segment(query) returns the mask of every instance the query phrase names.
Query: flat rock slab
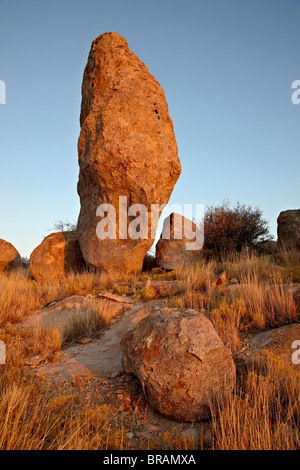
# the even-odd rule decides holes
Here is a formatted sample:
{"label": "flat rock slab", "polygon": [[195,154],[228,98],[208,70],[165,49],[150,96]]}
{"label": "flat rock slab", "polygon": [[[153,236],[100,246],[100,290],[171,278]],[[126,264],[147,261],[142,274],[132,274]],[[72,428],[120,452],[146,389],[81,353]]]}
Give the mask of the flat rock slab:
{"label": "flat rock slab", "polygon": [[87,367],[86,367],[75,359],[65,352],[63,352],[56,363],[47,363],[39,366],[35,368],[34,372],[40,377],[44,377],[51,380],[53,382],[59,384],[75,381],[76,378],[85,379],[95,378],[97,376]]}
{"label": "flat rock slab", "polygon": [[129,330],[134,329],[142,319],[151,314],[152,307],[137,305],[130,311],[125,312],[118,322],[115,323],[111,328],[107,330],[99,340],[95,340],[83,346],[74,345],[66,350],[66,353],[72,357],[75,357],[76,361],[85,366],[99,377],[103,378],[107,378],[118,375],[124,371],[122,363],[122,357],[121,340]]}
{"label": "flat rock slab", "polygon": [[[300,341],[300,323],[295,323],[289,325],[263,332],[256,335],[251,339],[249,346],[250,360],[255,359],[255,353],[259,353],[265,350],[270,352],[279,357],[288,367],[292,367],[300,372],[300,364],[293,364],[293,353],[295,353],[297,349],[292,347],[294,341]],[[300,358],[300,354],[298,354],[298,358]]]}
{"label": "flat rock slab", "polygon": [[82,375],[86,377],[113,378],[124,372],[122,361],[122,356],[121,341],[127,332],[135,327],[142,319],[163,307],[163,301],[146,304],[136,304],[129,310],[124,312],[122,316],[108,329],[104,333],[100,339],[94,340],[86,344],[75,344],[67,348],[60,356],[57,362],[38,365],[35,369],[36,374],[42,376],[46,376],[57,382],[71,381],[76,376]]}
{"label": "flat rock slab", "polygon": [[114,321],[126,310],[131,307],[125,298],[125,302],[105,300],[101,297],[97,298],[90,298],[83,296],[75,295],[59,299],[57,299],[46,305],[43,309],[27,318],[26,321],[19,325],[19,328],[30,328],[37,327],[41,329],[55,327],[60,327],[64,328],[69,326],[78,319],[78,320],[89,313],[98,313],[103,319],[106,325],[110,325]]}
{"label": "flat rock slab", "polygon": [[121,296],[116,294],[110,293],[103,293],[96,297],[98,297],[104,300],[114,301],[115,302],[128,304],[132,304],[133,302],[132,300],[125,296]]}

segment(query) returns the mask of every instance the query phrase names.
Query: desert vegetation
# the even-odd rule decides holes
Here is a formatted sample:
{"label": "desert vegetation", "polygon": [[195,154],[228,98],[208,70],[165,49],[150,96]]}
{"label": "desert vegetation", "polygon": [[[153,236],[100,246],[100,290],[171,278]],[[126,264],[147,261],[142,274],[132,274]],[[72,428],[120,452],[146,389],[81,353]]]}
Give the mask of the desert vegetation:
{"label": "desert vegetation", "polygon": [[[140,438],[138,448],[157,449],[299,449],[300,404],[299,399],[299,373],[271,352],[264,352],[254,361],[241,360],[241,353],[248,338],[260,332],[299,321],[299,313],[290,287],[299,281],[298,253],[292,249],[283,250],[274,257],[246,249],[208,260],[204,256],[171,272],[152,266],[151,254],[141,275],[120,276],[98,275],[89,272],[73,274],[59,281],[36,282],[29,277],[27,268],[21,267],[16,271],[0,274],[0,339],[6,343],[7,361],[0,369],[0,418],[2,425],[0,449],[133,449],[131,438],[135,424],[134,419],[124,415],[124,408],[106,397],[101,400],[92,395],[87,402],[81,393],[84,379],[76,378],[68,390],[46,382],[27,366],[29,358],[39,354],[49,362],[55,362],[61,350],[83,335],[93,337],[105,328],[100,316],[88,315],[67,330],[56,328],[32,331],[18,326],[29,316],[55,299],[73,295],[96,295],[104,291],[126,296],[146,304],[164,299],[166,306],[198,309],[207,315],[224,343],[231,351],[237,367],[237,378],[233,393],[216,399],[211,404],[211,417],[204,425],[211,431],[202,433],[197,441],[181,433],[177,422],[171,430],[149,440]],[[159,283],[176,284],[176,290],[162,293],[156,288]],[[131,415],[135,415],[138,404]]]}

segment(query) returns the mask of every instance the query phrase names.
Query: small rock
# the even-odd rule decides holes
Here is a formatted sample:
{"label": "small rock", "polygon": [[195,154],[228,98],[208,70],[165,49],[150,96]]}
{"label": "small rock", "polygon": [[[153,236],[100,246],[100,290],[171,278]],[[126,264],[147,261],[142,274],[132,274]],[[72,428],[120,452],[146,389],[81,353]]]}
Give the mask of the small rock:
{"label": "small rock", "polygon": [[119,372],[113,372],[115,373],[111,374],[110,378],[113,379],[117,378],[120,374]]}
{"label": "small rock", "polygon": [[108,300],[121,303],[125,303],[130,304],[132,303],[131,299],[126,298],[126,297],[111,293],[103,293],[98,296],[105,300]]}
{"label": "small rock", "polygon": [[207,430],[204,435],[204,438],[206,442],[210,442],[212,438],[212,434],[211,429],[207,429]]}
{"label": "small rock", "polygon": [[87,337],[83,337],[81,338],[80,338],[76,341],[79,343],[85,345],[83,344],[87,344],[91,342],[92,340],[91,338]]}
{"label": "small rock", "polygon": [[64,354],[63,351],[54,351],[53,355],[58,356],[58,357],[63,355]]}
{"label": "small rock", "polygon": [[37,355],[30,358],[25,361],[25,365],[27,365],[31,367],[35,367],[39,365],[44,359],[42,356],[38,355]]}
{"label": "small rock", "polygon": [[227,284],[228,280],[228,276],[227,276],[226,272],[223,272],[219,277],[216,282],[215,284],[217,287]]}

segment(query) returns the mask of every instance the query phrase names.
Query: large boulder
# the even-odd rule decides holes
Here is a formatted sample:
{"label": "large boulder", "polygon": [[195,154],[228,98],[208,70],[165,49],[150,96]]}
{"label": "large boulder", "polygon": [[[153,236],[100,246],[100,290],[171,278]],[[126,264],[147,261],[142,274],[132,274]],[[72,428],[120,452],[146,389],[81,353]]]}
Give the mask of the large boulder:
{"label": "large boulder", "polygon": [[189,309],[177,309],[165,308],[154,314],[149,316],[140,322],[135,329],[129,332],[122,341],[124,371],[133,373],[138,377],[142,385],[145,396],[153,407],[168,418],[178,421],[191,421],[200,420],[210,416],[210,403],[219,395],[232,390],[235,378],[235,368],[231,353],[224,346],[212,324],[205,315],[197,311]]}
{"label": "large boulder", "polygon": [[260,360],[260,353],[268,353],[278,357],[287,368],[293,368],[300,372],[300,323],[294,323],[282,327],[262,332],[252,337],[249,344],[249,348],[247,362],[256,362]]}
{"label": "large boulder", "polygon": [[156,260],[157,266],[171,270],[176,268],[181,264],[192,260],[195,255],[195,251],[199,252],[202,247],[202,236],[199,228],[190,220],[177,213],[171,213],[164,221],[162,233],[156,245]]}
{"label": "large boulder", "polygon": [[85,264],[79,245],[76,232],[72,231],[66,231],[53,233],[46,237],[42,242],[32,253],[30,259],[30,274],[36,281],[49,280],[56,280],[65,277],[68,273],[75,272],[82,272],[85,268]]}
{"label": "large boulder", "polygon": [[277,227],[278,243],[279,247],[286,248],[295,247],[300,249],[300,209],[295,210],[290,210],[282,211],[279,215],[277,219]]}
{"label": "large boulder", "polygon": [[[164,92],[156,79],[151,75],[146,66],[128,47],[127,41],[117,33],[111,32],[101,35],[93,41],[83,77],[81,113],[80,119],[81,129],[78,145],[80,171],[78,185],[81,207],[78,224],[78,237],[84,258],[88,265],[96,270],[112,273],[126,273],[141,272],[144,258],[154,241],[158,218],[150,213],[152,204],[162,205],[167,203],[181,172],[181,168],[173,126]],[[106,239],[97,231],[102,220],[97,208],[103,204],[109,204],[115,212],[116,230]],[[133,204],[142,204],[146,211],[139,220],[143,223],[143,233],[137,236],[138,228],[134,230],[134,224],[138,225],[137,209]],[[125,215],[124,223],[119,224],[120,213]],[[133,211],[127,218],[127,211],[130,206]],[[114,214],[108,216],[106,220],[114,220]],[[130,237],[127,230],[130,226]]]}
{"label": "large boulder", "polygon": [[12,244],[2,239],[0,239],[0,272],[13,270],[22,266],[22,261],[21,257],[19,253]]}

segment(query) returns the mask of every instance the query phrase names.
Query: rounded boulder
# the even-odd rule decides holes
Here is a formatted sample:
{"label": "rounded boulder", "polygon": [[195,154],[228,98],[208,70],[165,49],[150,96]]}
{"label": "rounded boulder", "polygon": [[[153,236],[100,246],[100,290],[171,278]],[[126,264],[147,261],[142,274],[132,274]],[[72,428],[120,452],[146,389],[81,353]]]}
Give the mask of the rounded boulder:
{"label": "rounded boulder", "polygon": [[126,372],[135,374],[140,381],[146,398],[151,406],[168,418],[181,422],[201,420],[210,417],[210,406],[218,396],[232,391],[234,384],[236,371],[230,351],[225,348],[220,338],[209,319],[203,313],[190,309],[164,308],[158,312],[143,319],[134,330],[129,331],[122,341],[123,365]]}

